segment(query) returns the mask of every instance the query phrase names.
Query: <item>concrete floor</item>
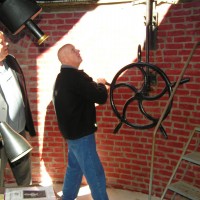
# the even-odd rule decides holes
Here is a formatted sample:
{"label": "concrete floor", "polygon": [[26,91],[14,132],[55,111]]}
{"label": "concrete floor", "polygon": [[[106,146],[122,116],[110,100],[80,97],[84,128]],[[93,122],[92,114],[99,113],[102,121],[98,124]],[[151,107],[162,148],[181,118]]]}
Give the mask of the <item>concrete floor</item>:
{"label": "concrete floor", "polygon": [[[107,190],[109,198],[109,200],[149,200],[149,195],[138,192],[134,192],[126,190],[116,189],[112,188],[108,188]],[[80,188],[78,196],[76,200],[93,200],[91,196],[91,192],[90,191],[89,186],[84,186]],[[53,188],[56,194],[56,200],[61,200],[62,190],[62,184],[53,184]],[[16,187],[16,183],[12,184],[6,184],[6,187]],[[151,199],[152,200],[160,200],[160,198],[152,196]]]}
{"label": "concrete floor", "polygon": [[[109,200],[147,200],[149,199],[149,195],[143,194],[143,193],[127,191],[125,190],[116,189],[112,188],[108,188],[107,190],[109,198]],[[79,197],[75,200],[93,200],[91,196],[89,187],[88,186],[84,186],[82,188],[81,186],[78,196]],[[58,200],[60,195],[61,196],[62,185],[60,184],[54,184],[53,187],[58,196]],[[155,197],[151,197],[151,200],[159,200],[160,198]]]}

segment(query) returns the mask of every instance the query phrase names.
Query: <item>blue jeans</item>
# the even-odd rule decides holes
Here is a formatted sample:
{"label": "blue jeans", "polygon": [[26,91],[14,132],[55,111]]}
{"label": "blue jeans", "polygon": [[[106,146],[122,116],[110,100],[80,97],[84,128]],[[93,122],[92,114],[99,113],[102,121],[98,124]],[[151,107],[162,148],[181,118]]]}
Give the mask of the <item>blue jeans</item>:
{"label": "blue jeans", "polygon": [[95,136],[96,135],[92,134],[75,140],[67,140],[68,146],[68,164],[64,180],[63,189],[63,193],[62,200],[73,200],[77,198],[78,193],[82,180],[82,176],[84,175],[90,188],[92,196],[94,200],[108,200],[108,196],[106,190],[106,182],[104,170],[97,153],[96,148]]}

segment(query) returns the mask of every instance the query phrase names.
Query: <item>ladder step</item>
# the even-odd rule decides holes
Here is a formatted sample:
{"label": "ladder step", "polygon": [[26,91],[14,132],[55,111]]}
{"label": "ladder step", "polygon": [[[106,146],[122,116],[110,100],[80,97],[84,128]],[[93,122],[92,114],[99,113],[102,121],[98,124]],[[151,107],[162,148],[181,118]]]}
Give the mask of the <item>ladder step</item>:
{"label": "ladder step", "polygon": [[190,185],[187,183],[180,181],[177,182],[169,185],[168,188],[176,193],[177,193],[192,200],[200,200],[200,189],[191,185]]}
{"label": "ladder step", "polygon": [[199,165],[200,165],[200,152],[194,152],[187,154],[183,156],[183,159],[196,164]]}
{"label": "ladder step", "polygon": [[200,132],[200,127],[195,127],[195,131],[196,131]]}

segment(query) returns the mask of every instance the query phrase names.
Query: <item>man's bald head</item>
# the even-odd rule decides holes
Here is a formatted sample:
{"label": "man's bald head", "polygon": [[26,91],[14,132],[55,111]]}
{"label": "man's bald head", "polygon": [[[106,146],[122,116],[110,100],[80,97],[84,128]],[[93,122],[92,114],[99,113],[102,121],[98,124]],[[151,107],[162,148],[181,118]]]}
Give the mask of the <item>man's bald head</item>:
{"label": "man's bald head", "polygon": [[65,65],[69,65],[75,67],[77,67],[78,68],[82,61],[82,59],[80,55],[79,50],[75,49],[75,47],[71,44],[66,44],[62,46],[58,51],[58,58],[61,63],[61,64]]}

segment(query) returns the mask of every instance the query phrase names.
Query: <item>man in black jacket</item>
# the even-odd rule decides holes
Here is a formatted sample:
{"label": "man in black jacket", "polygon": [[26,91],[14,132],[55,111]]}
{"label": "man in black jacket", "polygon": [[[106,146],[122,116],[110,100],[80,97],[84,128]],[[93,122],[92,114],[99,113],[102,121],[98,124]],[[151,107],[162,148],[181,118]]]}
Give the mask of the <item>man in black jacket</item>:
{"label": "man in black jacket", "polygon": [[58,50],[58,58],[61,63],[61,70],[57,77],[55,84],[53,95],[53,100],[54,104],[59,127],[63,136],[66,140],[68,145],[68,164],[63,186],[63,200],[72,200],[76,199],[81,183],[83,174],[85,176],[91,190],[92,196],[94,200],[108,200],[108,196],[106,190],[106,181],[103,167],[98,156],[96,149],[95,135],[94,134],[97,129],[95,103],[100,104],[104,104],[108,98],[108,93],[105,79],[98,79],[96,83],[85,73],[81,70],[78,69],[82,61],[79,51],[71,44],[66,44]]}
{"label": "man in black jacket", "polygon": [[[31,136],[35,136],[36,134],[34,126],[30,108],[26,89],[25,80],[22,70],[19,65],[17,61],[13,56],[8,54],[8,49],[4,34],[4,33],[0,31],[0,122],[5,122],[12,127],[15,131],[19,133],[25,137],[25,131],[28,131]],[[32,183],[30,155],[29,154],[13,163],[9,163],[14,176],[18,185],[21,186],[27,186]],[[4,184],[4,172],[8,159],[3,147],[0,151],[1,156],[0,185],[3,186]]]}

